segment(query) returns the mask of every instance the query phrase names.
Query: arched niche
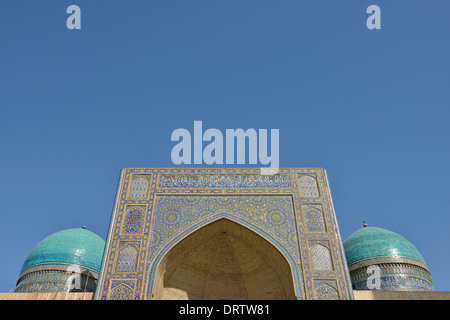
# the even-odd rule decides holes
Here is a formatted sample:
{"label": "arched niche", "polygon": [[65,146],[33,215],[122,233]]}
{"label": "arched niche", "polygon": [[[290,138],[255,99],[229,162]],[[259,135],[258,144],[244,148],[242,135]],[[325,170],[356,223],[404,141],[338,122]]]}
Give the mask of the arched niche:
{"label": "arched niche", "polygon": [[157,264],[155,271],[152,289],[153,299],[228,300],[257,300],[296,299],[293,277],[290,264],[280,250],[262,236],[239,223],[232,221],[227,218],[220,218],[196,229],[176,243],[171,246]]}

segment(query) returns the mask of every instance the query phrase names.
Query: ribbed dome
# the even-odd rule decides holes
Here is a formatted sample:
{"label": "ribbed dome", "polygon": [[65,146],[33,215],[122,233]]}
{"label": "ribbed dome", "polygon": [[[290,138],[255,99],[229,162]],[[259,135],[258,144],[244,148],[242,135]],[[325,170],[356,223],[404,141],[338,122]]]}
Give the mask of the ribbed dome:
{"label": "ribbed dome", "polygon": [[412,260],[424,266],[426,266],[425,262],[422,256],[412,243],[397,233],[385,229],[374,227],[366,227],[357,231],[350,235],[343,245],[349,267],[357,263],[358,263],[380,259],[404,260]]}
{"label": "ribbed dome", "polygon": [[100,269],[103,252],[105,244],[104,240],[94,233],[83,228],[75,228],[61,231],[53,234],[45,238],[34,247],[26,259],[22,268],[22,272],[28,268],[35,265],[52,263],[53,264],[61,263],[66,264],[77,264],[97,272],[98,273]]}

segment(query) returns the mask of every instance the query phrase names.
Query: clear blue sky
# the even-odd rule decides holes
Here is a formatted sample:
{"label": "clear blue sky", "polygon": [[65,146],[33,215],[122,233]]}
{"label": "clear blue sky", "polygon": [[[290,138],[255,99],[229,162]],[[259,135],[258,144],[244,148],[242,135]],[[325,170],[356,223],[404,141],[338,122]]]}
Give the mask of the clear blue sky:
{"label": "clear blue sky", "polygon": [[[343,239],[361,227],[364,218],[370,226],[383,227],[403,235],[417,247],[427,261],[437,291],[450,291],[449,267],[450,223],[450,41],[450,1],[361,0],[319,1],[264,0],[114,1],[36,1],[2,0],[0,4],[0,261],[0,292],[8,292],[17,279],[24,260],[35,244],[54,232],[87,224],[88,229],[106,238],[120,170],[124,167],[172,167],[170,134],[177,128],[193,129],[193,120],[202,120],[204,128],[280,129],[280,167],[323,167],[328,170],[337,216]],[[381,7],[382,30],[368,30],[366,9],[371,3]],[[68,30],[66,8],[72,4],[80,6],[82,13],[81,30]]]}

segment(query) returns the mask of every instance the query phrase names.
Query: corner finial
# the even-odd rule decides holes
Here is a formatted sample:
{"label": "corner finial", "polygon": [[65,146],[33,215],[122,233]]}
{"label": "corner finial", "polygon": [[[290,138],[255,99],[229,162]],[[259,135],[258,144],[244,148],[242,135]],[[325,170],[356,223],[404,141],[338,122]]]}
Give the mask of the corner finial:
{"label": "corner finial", "polygon": [[366,222],[367,221],[363,220],[363,227],[366,228],[367,226]]}
{"label": "corner finial", "polygon": [[87,223],[85,221],[82,227],[82,229],[86,229],[86,227]]}

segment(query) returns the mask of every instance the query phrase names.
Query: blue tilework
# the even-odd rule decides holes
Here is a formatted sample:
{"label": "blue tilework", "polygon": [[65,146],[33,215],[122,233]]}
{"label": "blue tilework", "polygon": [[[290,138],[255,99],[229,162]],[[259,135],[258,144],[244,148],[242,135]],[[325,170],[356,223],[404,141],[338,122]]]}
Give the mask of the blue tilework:
{"label": "blue tilework", "polygon": [[222,175],[173,175],[174,176],[160,175],[159,186],[161,188],[172,188],[176,187],[181,188],[239,188],[251,187],[253,188],[260,187],[273,187],[278,188],[283,187],[288,188],[290,187],[289,176],[285,175],[227,175],[226,176]]}
{"label": "blue tilework", "polygon": [[[380,277],[380,290],[390,290],[401,289],[416,290],[433,291],[434,288],[432,283],[424,279],[416,277],[408,276],[401,274],[397,275],[393,275],[385,276]],[[353,283],[353,290],[369,290],[367,286],[367,280],[359,281],[360,282]]]}
{"label": "blue tilework", "polygon": [[408,259],[426,265],[422,256],[419,252],[408,240],[396,233],[385,229],[373,227],[367,227],[359,230],[349,236],[347,240],[343,243],[346,257],[349,268],[353,265],[364,261],[380,259],[401,259],[399,258]]}

